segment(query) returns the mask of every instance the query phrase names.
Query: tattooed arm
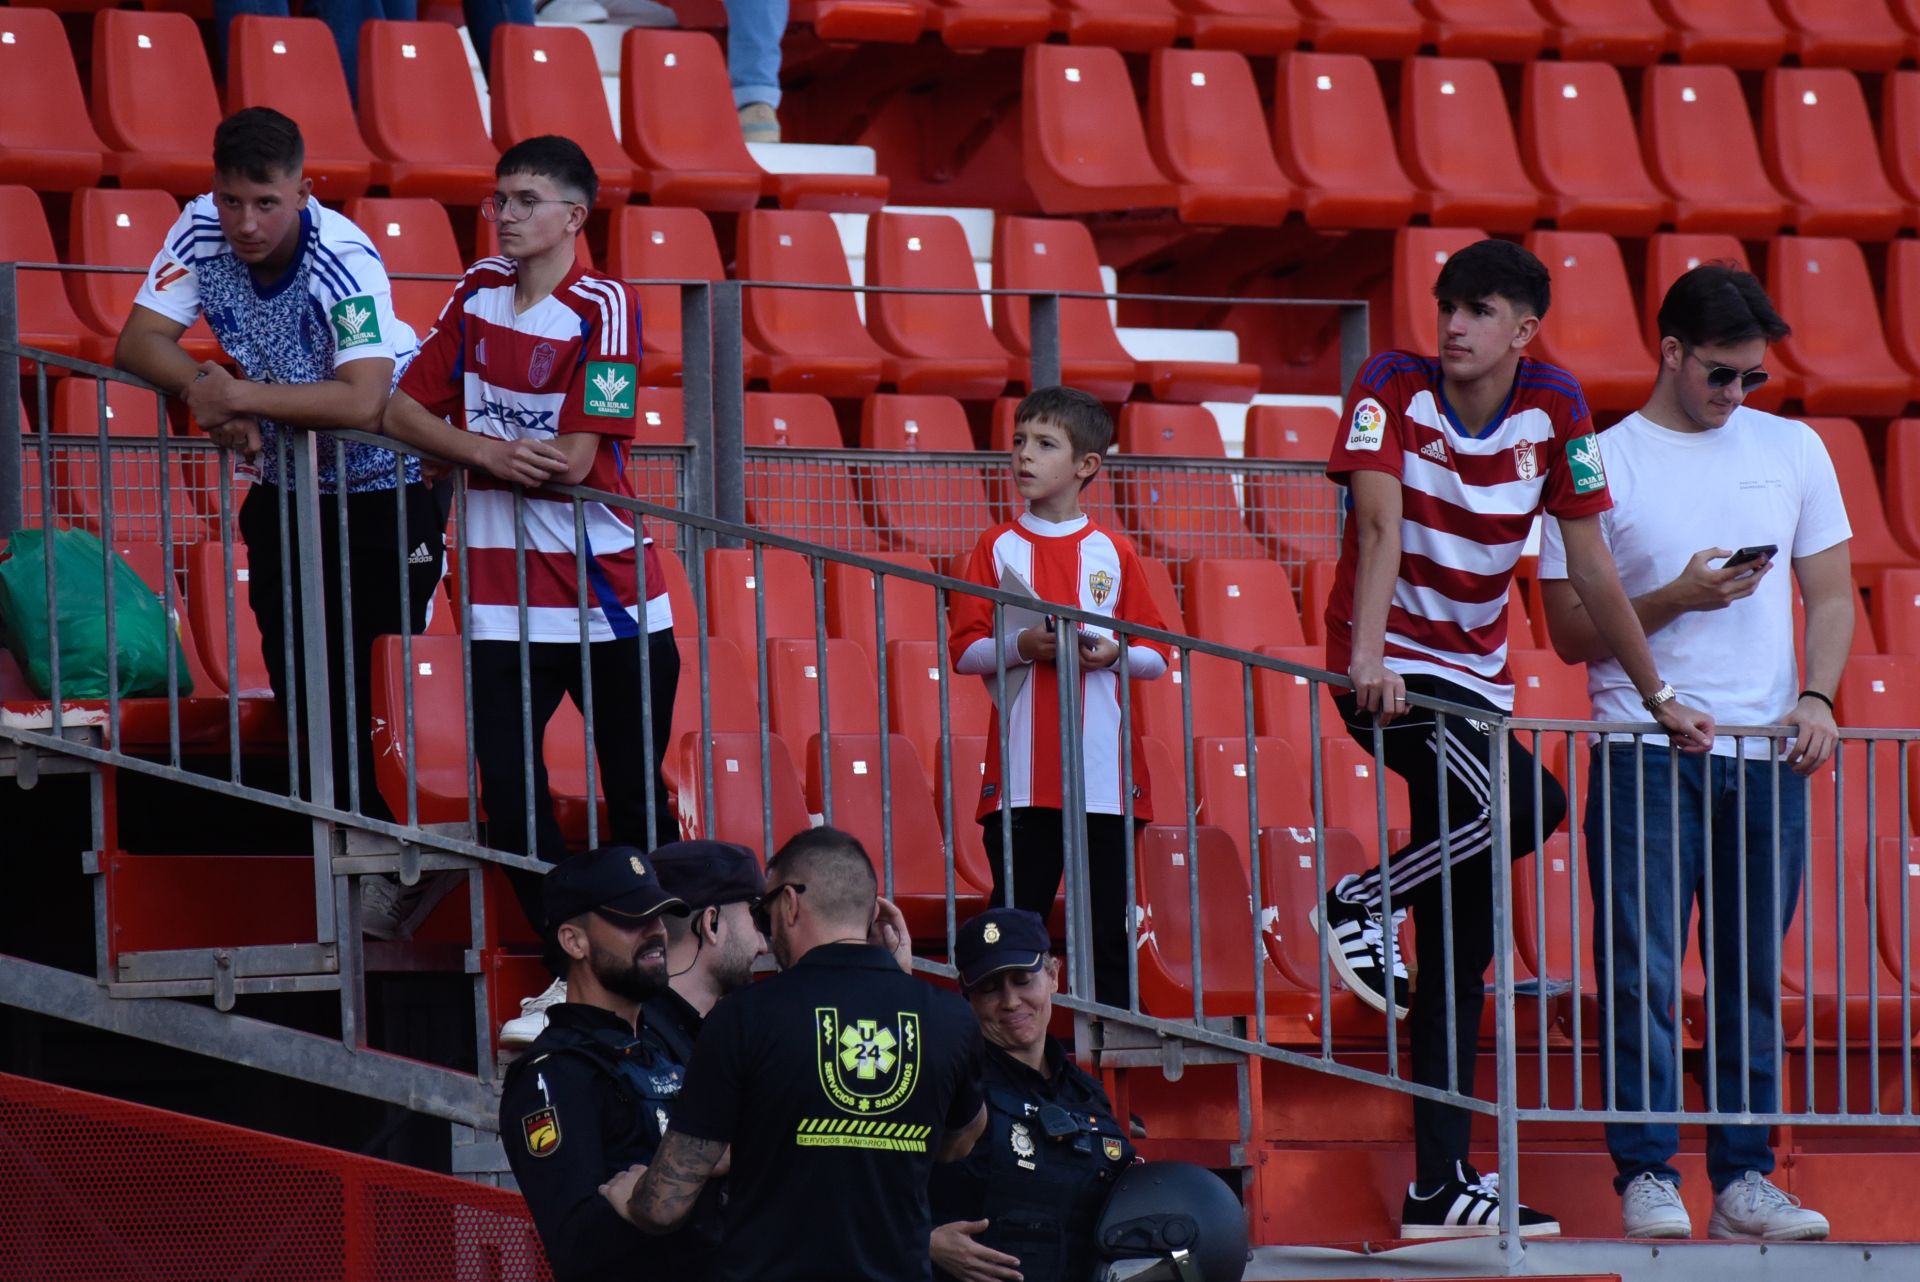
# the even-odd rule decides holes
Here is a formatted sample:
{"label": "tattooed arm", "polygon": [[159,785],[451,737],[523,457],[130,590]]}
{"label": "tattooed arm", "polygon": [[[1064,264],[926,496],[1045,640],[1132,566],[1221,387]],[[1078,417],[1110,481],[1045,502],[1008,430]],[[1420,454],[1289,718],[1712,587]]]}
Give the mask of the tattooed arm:
{"label": "tattooed arm", "polygon": [[668,1128],[651,1166],[635,1166],[600,1189],[621,1216],[648,1234],[667,1234],[678,1228],[690,1214],[707,1180],[719,1171],[729,1148],[724,1142],[690,1137]]}

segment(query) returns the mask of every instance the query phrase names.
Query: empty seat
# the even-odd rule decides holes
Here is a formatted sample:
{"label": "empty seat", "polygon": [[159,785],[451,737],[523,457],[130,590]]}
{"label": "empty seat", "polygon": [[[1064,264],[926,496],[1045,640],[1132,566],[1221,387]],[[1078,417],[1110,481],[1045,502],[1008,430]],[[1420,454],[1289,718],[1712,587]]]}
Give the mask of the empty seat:
{"label": "empty seat", "polygon": [[1325,405],[1283,405],[1261,404],[1250,407],[1245,427],[1245,457],[1322,464],[1327,461],[1340,420],[1339,412]]}
{"label": "empty seat", "polygon": [[1273,3],[1269,0],[1174,0],[1179,13],[1179,34],[1201,50],[1231,50],[1250,55],[1268,55],[1281,53],[1293,47],[1299,38],[1301,21],[1290,5]]}
{"label": "empty seat", "polygon": [[1669,30],[1647,0],[1535,0],[1552,31],[1552,41],[1564,60],[1597,60],[1626,66],[1655,63],[1669,43]]}
{"label": "empty seat", "polygon": [[1412,57],[1420,47],[1424,33],[1421,15],[1404,0],[1293,0],[1302,15],[1302,37],[1321,53],[1354,53],[1373,59],[1394,60]]}
{"label": "empty seat", "polygon": [[1906,57],[1912,37],[1895,22],[1884,0],[1850,0],[1843,5],[1824,0],[1773,0],[1776,11],[1786,20],[1793,48],[1803,66],[1845,68],[1863,71],[1890,71]]}
{"label": "empty seat", "polygon": [[1895,360],[1886,343],[1864,254],[1856,242],[1839,238],[1779,237],[1770,246],[1768,270],[1769,291],[1783,315],[1793,318],[1794,333],[1773,348],[1776,357],[1797,375],[1805,408],[1812,414],[1894,415],[1904,408],[1914,389],[1914,377]]}
{"label": "empty seat", "polygon": [[[1343,493],[1326,478],[1323,471],[1256,471],[1248,469],[1241,480],[1246,524],[1279,560],[1293,566],[1338,554]],[[1301,460],[1323,465],[1332,431],[1331,426],[1323,432],[1307,430],[1305,451],[1319,454],[1321,458]],[[1314,409],[1330,422],[1338,422],[1334,412],[1323,407],[1294,407]],[[1247,453],[1249,458],[1273,456],[1257,452],[1250,432]],[[1302,437],[1301,429],[1282,427],[1273,433],[1290,432]],[[1262,443],[1259,450],[1276,450],[1280,446]]]}
{"label": "empty seat", "polygon": [[[459,636],[416,636],[411,639],[412,670],[404,666],[402,637],[391,635],[376,638],[371,655],[372,719],[376,778],[360,781],[363,791],[371,784],[402,823],[412,813],[419,824],[465,823],[469,816],[468,772],[472,755],[466,718],[462,647]],[[409,691],[412,699],[412,756],[408,757],[407,706]],[[409,762],[413,783],[413,811],[409,812]]]}
{"label": "empty seat", "polygon": [[1308,562],[1301,572],[1301,614],[1304,633],[1309,643],[1322,644],[1325,640],[1325,618],[1339,563],[1334,559],[1321,559]]}
{"label": "empty seat", "polygon": [[[161,190],[89,188],[75,194],[70,208],[69,253],[73,260],[93,266],[131,267],[144,273],[154,260],[155,252],[180,214],[174,198]],[[82,348],[89,359],[110,364],[117,339],[143,283],[141,274],[79,273],[68,278],[70,295],[84,324],[101,333],[99,338],[88,337]],[[202,318],[181,336],[181,344],[195,360],[220,359],[222,352]]]}
{"label": "empty seat", "polygon": [[[630,282],[645,279],[725,280],[726,275],[710,220],[700,210],[653,205],[623,207],[613,213],[609,234],[607,271],[617,278]],[[643,382],[661,384],[679,382],[682,369],[682,298],[677,286],[631,285],[642,319],[640,372]],[[754,354],[750,344],[743,354],[752,364]]]}
{"label": "empty seat", "polygon": [[956,887],[991,892],[993,882],[980,823],[973,817],[985,776],[985,759],[990,747],[985,734],[963,735],[956,733],[950,741],[950,753],[937,743],[931,749],[936,753],[931,783],[943,822],[947,814],[946,782],[949,770],[952,783],[952,845],[956,875]]}
{"label": "empty seat", "polygon": [[944,43],[957,48],[1018,48],[1046,41],[1053,28],[1053,10],[1047,0],[932,0],[928,7],[929,26],[939,32]]}
{"label": "empty seat", "polygon": [[182,12],[106,8],[95,14],[92,51],[93,121],[110,154],[108,165],[124,187],[154,187],[183,197],[206,191],[211,171],[208,144],[222,114],[202,36],[194,20]]}
{"label": "empty seat", "polygon": [[1883,571],[1872,595],[1872,624],[1885,653],[1906,656],[1920,655],[1920,570],[1895,568]]}
{"label": "empty seat", "polygon": [[1643,81],[1641,124],[1644,155],[1656,181],[1674,199],[1674,226],[1681,231],[1712,231],[1747,237],[1766,237],[1775,234],[1786,220],[1786,203],[1767,178],[1744,95],[1734,71],[1724,67],[1667,65],[1650,68]]}
{"label": "empty seat", "polygon": [[[760,712],[748,674],[748,664],[734,644],[724,637],[709,637],[704,640],[708,700],[705,715],[708,730],[718,733],[750,733],[758,736]],[[696,735],[703,727],[701,638],[688,632],[675,635],[681,664],[669,734],[669,747],[660,768],[669,792],[677,795],[684,783],[681,773],[684,758],[674,749],[687,735]],[[690,608],[688,624],[694,623]]]}
{"label": "empty seat", "polygon": [[[1149,824],[1139,836],[1136,885],[1140,906],[1138,978],[1140,1008],[1147,1014],[1169,1019],[1192,1019],[1198,997],[1208,1017],[1253,1013],[1258,995],[1255,977],[1256,955],[1270,1011],[1279,1010],[1292,990],[1262,953],[1247,874],[1230,835],[1222,829],[1200,824],[1191,844],[1184,823]],[[1190,898],[1197,882],[1200,902],[1198,978],[1194,958],[1195,921]]]}
{"label": "empty seat", "polygon": [[1064,33],[1072,45],[1096,46],[1133,52],[1145,52],[1171,45],[1177,33],[1177,16],[1169,0],[1054,0],[1055,30]]}
{"label": "empty seat", "polygon": [[[838,562],[826,563],[826,588],[829,632],[832,636],[850,641],[861,649],[877,679],[877,661],[884,647],[878,641],[879,623],[877,603],[883,597],[886,610],[885,643],[909,639],[937,641],[945,637],[937,611],[934,588],[930,584],[897,575],[879,575],[860,567]],[[914,552],[871,553],[867,554],[909,571],[930,575],[934,571],[927,558]],[[876,581],[884,587],[884,593],[876,593]]]}
{"label": "empty seat", "polygon": [[597,205],[610,208],[624,205],[637,186],[634,165],[615,136],[592,42],[579,28],[502,24],[495,28],[490,55],[491,138],[503,150],[531,137],[561,132],[579,144],[593,166],[600,186]]}
{"label": "empty seat", "polygon": [[[747,336],[766,354],[766,380],[775,391],[813,392],[832,397],[864,397],[879,383],[883,353],[862,324],[851,291],[748,288],[743,290],[743,322]],[[736,268],[741,280],[790,282],[848,287],[851,282],[838,231],[829,214],[819,211],[749,211],[739,219]]]}
{"label": "empty seat", "polygon": [[[1200,822],[1221,828],[1232,836],[1244,863],[1251,863],[1252,810],[1257,808],[1259,830],[1274,828],[1313,829],[1313,816],[1308,781],[1289,744],[1278,738],[1255,738],[1253,759],[1248,757],[1248,740],[1243,737],[1208,737],[1195,743],[1196,778],[1199,800],[1196,817]],[[1161,820],[1177,822],[1170,814]]]}
{"label": "empty seat", "polygon": [[272,107],[298,122],[306,148],[305,171],[323,201],[336,202],[365,193],[372,181],[373,154],[359,134],[337,44],[329,27],[317,18],[267,17],[243,13],[228,28],[227,107],[231,111],[251,106]]}
{"label": "empty seat", "polygon": [[[864,469],[855,482],[866,503],[868,519],[890,546],[937,559],[967,553],[982,532],[996,523],[979,467],[904,458],[896,462],[876,463]],[[973,444],[960,403],[944,397],[878,395],[868,398],[862,413],[861,448],[904,453],[971,452]]]}
{"label": "empty seat", "polygon": [[1897,192],[1909,208],[1910,218],[1920,203],[1920,71],[1902,71],[1889,74],[1884,78],[1880,124],[1880,134],[1885,171]]}
{"label": "empty seat", "polygon": [[[113,538],[160,542],[165,528],[176,547],[206,537],[208,530],[189,477],[189,459],[197,466],[205,456],[181,451],[175,436],[163,460],[159,443],[160,411],[155,394],[124,383],[73,377],[61,380],[54,389],[54,432],[76,438],[72,445],[57,446],[53,462],[57,507],[67,519],[105,536],[107,519],[102,484],[111,489],[111,526]],[[101,386],[106,392],[105,409],[111,445],[103,479],[98,444]],[[77,442],[90,438],[95,444],[86,447]]]}
{"label": "empty seat", "polygon": [[[1200,465],[1149,467],[1134,459],[1124,471],[1116,470],[1115,483],[1124,523],[1138,537],[1143,551],[1174,564],[1200,557],[1260,558],[1263,551],[1248,531],[1229,472]],[[1226,460],[1213,414],[1202,406],[1168,405],[1137,402],[1122,408],[1117,444],[1126,455]]]}
{"label": "empty seat", "polygon": [[[676,796],[682,838],[732,841],[755,850],[775,849],[811,825],[800,776],[784,741],[772,735],[767,742],[770,769],[763,772],[759,734],[715,733],[706,744],[697,733],[684,735],[675,749],[681,760],[678,773],[686,782]],[[703,766],[709,749],[714,767],[710,776]],[[765,815],[771,810],[772,834],[767,834]],[[709,805],[714,819],[710,828],[705,820]]]}
{"label": "empty seat", "polygon": [[[1341,723],[1333,697],[1333,687],[1304,675],[1262,669],[1255,674],[1255,722],[1260,735],[1281,738],[1304,747],[1316,741],[1311,699],[1317,688],[1320,700],[1318,733],[1322,736],[1339,733]],[[1323,646],[1311,644],[1288,646],[1260,646],[1257,651],[1262,656],[1322,671],[1325,661]]]}
{"label": "empty seat", "polygon": [[1273,122],[1275,150],[1290,180],[1303,194],[1303,211],[1309,224],[1318,227],[1402,227],[1415,208],[1415,190],[1400,165],[1380,86],[1372,65],[1361,55],[1293,52],[1279,58]]}
{"label": "empty seat", "polygon": [[1124,60],[1116,49],[1037,45],[1026,49],[1021,117],[1024,173],[1044,212],[1051,214],[1125,210],[1138,207],[1171,206],[1175,190],[1148,150],[1145,131]]}
{"label": "empty seat", "polygon": [[1450,58],[1412,58],[1403,64],[1400,100],[1400,153],[1408,173],[1420,189],[1417,207],[1436,224],[1477,226],[1506,231],[1527,230],[1539,214],[1542,200],[1522,166],[1504,93],[1490,62]]}
{"label": "empty seat", "polygon": [[[768,548],[760,551],[763,581],[755,577],[753,548],[718,548],[706,550],[706,585],[709,634],[727,638],[747,657],[764,649],[763,638],[811,638],[824,634],[825,620],[821,615],[816,629],[812,571],[808,559],[795,552]],[[756,598],[764,602],[765,632],[759,633],[756,618]],[[749,662],[748,675],[757,692],[757,667]]]}
{"label": "empty seat", "polygon": [[[248,559],[244,543],[236,537],[231,545],[232,563],[230,578],[223,545],[217,538],[185,548],[185,583],[191,632],[213,686],[221,693],[233,692],[242,696],[271,697],[268,671],[262,655],[261,634],[252,609],[243,607],[248,598]],[[228,601],[244,603],[229,618]],[[229,620],[234,628],[233,649],[228,648]]]}
{"label": "empty seat", "polygon": [[1820,436],[1834,467],[1852,532],[1848,551],[1855,574],[1867,579],[1877,569],[1888,566],[1913,564],[1914,559],[1894,537],[1880,503],[1879,487],[1863,433],[1856,422],[1843,418],[1808,418],[1806,423]]}
{"label": "empty seat", "polygon": [[1261,117],[1261,107],[1251,69],[1243,55],[1228,51],[1164,50],[1154,52],[1149,71],[1148,139],[1155,161],[1176,186],[1176,202],[1183,221],[1195,224],[1219,223],[1274,226],[1281,222],[1295,201],[1293,193],[1269,146],[1249,143],[1244,134],[1245,121]]}
{"label": "empty seat", "polygon": [[[904,393],[929,393],[975,399],[997,396],[1007,385],[1010,358],[988,326],[985,308],[977,298],[948,294],[875,294],[866,296],[866,325],[883,349],[882,378]],[[865,267],[868,284],[892,288],[975,289],[979,283],[961,224],[951,216],[884,212],[868,217]]]}
{"label": "empty seat", "polygon": [[[19,343],[66,356],[81,356],[83,343],[97,337],[79,320],[57,272],[20,269],[16,275]],[[51,233],[38,197],[27,186],[0,185],[0,261],[50,263],[58,261]],[[12,15],[12,11],[0,16],[0,27]]]}
{"label": "empty seat", "polygon": [[[938,795],[940,752],[940,689],[944,680],[947,691],[949,723],[954,738],[986,736],[992,703],[988,682],[976,676],[955,675],[946,664],[944,639],[892,640],[887,645],[888,677],[886,696],[890,733],[903,735],[912,743],[921,762],[934,771],[930,779]],[[971,828],[980,785],[977,776],[970,779],[956,779],[956,820]]]}
{"label": "empty seat", "polygon": [[819,40],[837,43],[912,43],[928,23],[922,0],[800,0],[790,7],[790,22],[810,26]]}
{"label": "empty seat", "polygon": [[[747,460],[746,495],[747,519],[758,527],[786,535],[856,551],[876,551],[879,539],[865,523],[862,504],[848,466],[837,459],[777,457],[760,454]],[[830,405],[816,394],[749,394],[746,406],[746,444],[768,450],[837,451],[842,445]]]}
{"label": "empty seat", "polygon": [[1536,184],[1546,197],[1545,213],[1563,230],[1600,230],[1622,235],[1648,235],[1668,216],[1669,201],[1648,176],[1620,74],[1606,63],[1534,62],[1525,67],[1522,88],[1522,151]]}
{"label": "empty seat", "polygon": [[1546,41],[1546,26],[1539,12],[1526,0],[1415,0],[1415,6],[1426,19],[1427,35],[1443,57],[1484,58],[1499,62],[1523,63],[1538,55]]}
{"label": "empty seat", "polygon": [[1486,237],[1485,232],[1476,228],[1437,228],[1405,227],[1395,233],[1391,306],[1391,347],[1424,355],[1438,353],[1437,308],[1431,291],[1441,268],[1453,253]]}
{"label": "empty seat", "polygon": [[1297,646],[1305,644],[1285,568],[1270,559],[1236,560],[1201,559],[1188,566],[1184,577],[1187,631],[1192,635],[1245,651],[1265,646]]}
{"label": "empty seat", "polygon": [[[1124,400],[1136,379],[1149,385],[1156,397],[1165,400],[1247,400],[1258,388],[1260,368],[1249,364],[1204,361],[1150,360],[1135,364],[1122,345],[1104,303],[1095,299],[1060,299],[1059,308],[1062,381],[1110,401]],[[994,285],[1003,289],[1104,292],[1092,236],[1084,224],[1072,221],[1002,217],[995,227]],[[1027,299],[995,295],[993,302],[995,331],[1010,350],[1023,357],[1031,351]]]}
{"label": "empty seat", "polygon": [[[1875,878],[1868,847],[1837,848],[1830,831],[1813,831],[1799,912],[1795,913],[1780,945],[1784,1002],[1792,1004],[1797,995],[1811,1008],[1804,1020],[1818,1046],[1848,1045],[1857,1053],[1875,1041],[1899,1043],[1902,1036],[1903,980],[1886,969],[1876,942],[1875,914],[1868,912],[1865,886],[1869,879],[1888,889],[1894,878]],[[1905,841],[1875,842],[1895,864],[1904,860]],[[1807,935],[1811,933],[1812,966],[1809,971]]]}
{"label": "empty seat", "polygon": [[373,179],[396,197],[422,196],[459,204],[473,204],[492,191],[498,152],[488,136],[458,30],[444,23],[367,21],[359,29],[359,115],[362,132],[374,154]]}
{"label": "empty seat", "polygon": [[1639,409],[1652,385],[1656,364],[1630,322],[1635,312],[1622,255],[1613,237],[1595,232],[1542,232],[1531,234],[1526,244],[1553,273],[1555,303],[1532,345],[1533,355],[1572,371],[1592,405],[1606,409]]}
{"label": "empty seat", "polygon": [[878,734],[880,701],[867,652],[853,640],[829,639],[824,643],[824,683],[822,678],[821,645],[813,640],[778,639],[767,642],[768,692],[766,702],[770,728],[797,754],[821,728],[820,700],[823,683],[827,695],[826,724],[835,733]]}
{"label": "empty seat", "polygon": [[392,280],[394,312],[424,339],[451,298],[463,268],[452,225],[440,200],[423,197],[401,198],[361,198],[348,203],[343,212],[367,235],[389,273],[428,273],[448,278],[440,280]]}
{"label": "empty seat", "polygon": [[25,183],[38,189],[68,191],[97,184],[104,169],[106,148],[89,120],[72,51],[58,15],[46,9],[10,7],[0,17],[0,78],[17,105],[0,118],[0,183]]}
{"label": "empty seat", "polygon": [[1920,504],[1914,503],[1914,495],[1920,492],[1920,419],[1898,419],[1888,425],[1886,440],[1886,465],[1882,473],[1886,498],[1885,509],[1890,519],[1891,527],[1906,550],[1920,555]]}
{"label": "empty seat", "polygon": [[1789,201],[1790,220],[1801,235],[1828,235],[1880,240],[1889,239],[1908,220],[1905,206],[1886,178],[1861,86],[1852,72],[1836,69],[1776,68],[1766,73],[1763,92],[1762,140],[1767,166],[1776,184]]}
{"label": "empty seat", "polygon": [[[1324,807],[1327,824],[1355,831],[1371,863],[1377,862],[1382,848],[1379,838],[1378,808],[1379,786],[1385,781],[1387,839],[1384,849],[1390,852],[1402,843],[1411,821],[1405,782],[1390,771],[1376,772],[1374,757],[1337,726],[1321,742],[1321,768],[1324,772]],[[1303,765],[1311,769],[1305,745],[1300,753]]]}
{"label": "empty seat", "polygon": [[1672,30],[1677,51],[1683,63],[1715,64],[1746,69],[1764,69],[1780,64],[1788,47],[1787,31],[1767,0],[1654,0],[1655,6]]}
{"label": "empty seat", "polygon": [[1571,720],[1590,720],[1592,711],[1584,667],[1569,665],[1550,652],[1530,649],[1531,636],[1522,639],[1509,630],[1509,668],[1514,681],[1515,694],[1514,715],[1523,718],[1549,718]]}

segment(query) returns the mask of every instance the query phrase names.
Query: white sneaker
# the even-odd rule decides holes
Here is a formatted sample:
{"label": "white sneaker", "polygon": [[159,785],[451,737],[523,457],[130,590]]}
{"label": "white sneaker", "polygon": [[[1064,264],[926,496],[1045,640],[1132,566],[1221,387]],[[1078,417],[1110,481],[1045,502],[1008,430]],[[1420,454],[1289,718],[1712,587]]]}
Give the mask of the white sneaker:
{"label": "white sneaker", "polygon": [[394,874],[364,877],[361,882],[362,930],[367,937],[388,941],[408,939],[438,904],[465,881],[465,874],[453,870],[423,874],[413,887],[404,886]]}
{"label": "white sneaker", "polygon": [[1741,1179],[1716,1194],[1709,1229],[1709,1237],[1717,1239],[1760,1239],[1770,1241],[1826,1239],[1830,1232],[1829,1222],[1823,1215],[1803,1207],[1798,1198],[1784,1192],[1756,1171],[1747,1171]]}
{"label": "white sneaker", "polygon": [[607,8],[597,0],[542,0],[536,6],[536,23],[543,25],[570,25],[600,23],[608,22],[610,16]]}
{"label": "white sneaker", "polygon": [[538,995],[521,1000],[521,1015],[506,1022],[501,1029],[499,1040],[500,1046],[525,1046],[533,1042],[546,1027],[548,1008],[567,1000],[567,989],[565,981],[556,979]]}
{"label": "white sneaker", "polygon": [[781,141],[780,127],[776,111],[771,105],[763,102],[753,102],[740,107],[738,111],[744,141],[750,143],[777,143]]}
{"label": "white sneaker", "polygon": [[1632,1180],[1621,1195],[1624,1236],[1633,1239],[1656,1238],[1687,1238],[1691,1236],[1691,1220],[1675,1186],[1650,1172],[1644,1172]]}
{"label": "white sneaker", "polygon": [[674,28],[680,25],[676,11],[656,0],[600,0],[611,22],[629,26],[656,28]]}

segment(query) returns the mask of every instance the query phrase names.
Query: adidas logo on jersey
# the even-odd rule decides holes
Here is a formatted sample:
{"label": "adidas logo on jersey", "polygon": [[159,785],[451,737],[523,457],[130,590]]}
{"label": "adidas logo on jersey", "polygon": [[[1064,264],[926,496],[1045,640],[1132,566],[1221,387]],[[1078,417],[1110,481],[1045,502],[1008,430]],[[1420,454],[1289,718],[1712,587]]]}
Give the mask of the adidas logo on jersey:
{"label": "adidas logo on jersey", "polygon": [[422,542],[415,547],[408,557],[408,565],[415,565],[432,564],[433,557],[426,544]]}
{"label": "adidas logo on jersey", "polygon": [[1445,444],[1441,439],[1435,438],[1422,447],[1419,452],[1421,456],[1443,464],[1448,462],[1448,454]]}

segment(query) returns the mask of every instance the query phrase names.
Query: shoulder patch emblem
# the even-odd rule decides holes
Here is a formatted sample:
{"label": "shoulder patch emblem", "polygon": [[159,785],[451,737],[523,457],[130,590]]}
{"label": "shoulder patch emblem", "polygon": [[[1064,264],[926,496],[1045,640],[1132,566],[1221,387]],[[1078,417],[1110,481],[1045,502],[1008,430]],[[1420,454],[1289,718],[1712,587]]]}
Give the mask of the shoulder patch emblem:
{"label": "shoulder patch emblem", "polygon": [[1122,1141],[1116,1138],[1104,1138],[1102,1142],[1103,1156],[1110,1161],[1120,1161],[1124,1151]]}
{"label": "shoulder patch emblem", "polygon": [[633,389],[636,373],[635,367],[632,363],[593,361],[587,365],[583,408],[586,414],[600,417],[633,418],[635,411],[635,397]]}
{"label": "shoulder patch emblem", "polygon": [[151,284],[154,293],[158,294],[166,292],[169,287],[184,279],[192,273],[190,268],[170,257],[154,271]]}
{"label": "shoulder patch emblem", "polygon": [[522,1120],[523,1137],[528,1155],[538,1158],[550,1157],[561,1144],[561,1134],[556,1111],[550,1107],[544,1107],[525,1116]]}
{"label": "shoulder patch emblem", "polygon": [[377,309],[372,298],[366,295],[360,295],[337,302],[331,309],[329,315],[332,323],[337,350],[344,351],[382,341]]}
{"label": "shoulder patch emblem", "polygon": [[1099,570],[1090,576],[1088,582],[1091,597],[1095,607],[1104,606],[1110,595],[1114,584],[1113,576],[1107,570]]}
{"label": "shoulder patch emblem", "polygon": [[1568,442],[1566,449],[1574,493],[1582,495],[1604,490],[1608,484],[1596,435],[1590,433]]}
{"label": "shoulder patch emblem", "polygon": [[1354,408],[1345,447],[1349,450],[1370,451],[1379,451],[1382,446],[1387,417],[1384,406],[1374,398],[1368,397],[1362,399]]}

